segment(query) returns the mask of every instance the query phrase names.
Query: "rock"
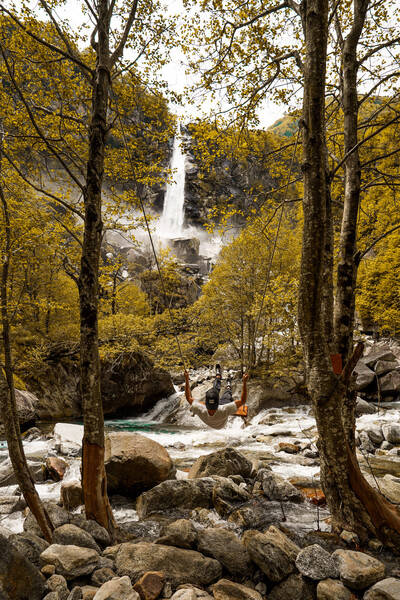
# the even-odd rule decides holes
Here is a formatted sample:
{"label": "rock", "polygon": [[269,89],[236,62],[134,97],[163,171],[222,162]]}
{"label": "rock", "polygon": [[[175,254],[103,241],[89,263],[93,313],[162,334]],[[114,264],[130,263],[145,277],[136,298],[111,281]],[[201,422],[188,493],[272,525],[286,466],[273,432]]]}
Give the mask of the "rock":
{"label": "rock", "polygon": [[63,459],[59,457],[48,457],[45,464],[48,476],[48,477],[54,481],[61,481],[63,478],[66,470],[69,464]]}
{"label": "rock", "polygon": [[[14,485],[18,484],[13,467],[9,459],[3,462],[0,467],[0,488],[2,487]],[[28,460],[28,465],[31,473],[35,482],[36,483],[44,481],[44,472],[43,465],[39,463]]]}
{"label": "rock", "polygon": [[134,588],[139,594],[141,600],[156,600],[160,595],[164,587],[165,579],[163,572],[152,571],[154,572],[147,572],[135,583]]}
{"label": "rock", "polygon": [[295,569],[295,560],[300,550],[301,549],[279,530],[272,525],[265,534],[250,530],[245,532],[243,538],[243,542],[247,549],[251,558],[263,572],[267,577],[269,581],[278,583],[292,573]]}
{"label": "rock", "polygon": [[173,507],[175,508],[193,509],[199,507],[212,508],[212,491],[215,485],[215,480],[211,478],[201,478],[193,480],[169,480],[162,483],[141,495],[137,500],[136,509],[141,520],[153,513],[157,513],[169,510]]}
{"label": "rock", "polygon": [[300,574],[294,574],[272,588],[268,595],[268,600],[314,600],[314,593],[311,585],[304,580]]}
{"label": "rock", "polygon": [[368,453],[373,453],[375,452],[375,448],[370,439],[366,431],[361,431],[358,436],[359,440],[359,445],[361,452],[365,454]]}
{"label": "rock", "polygon": [[379,487],[382,494],[391,502],[398,504],[400,497],[400,478],[386,473],[382,479],[379,479]]}
{"label": "rock", "polygon": [[13,534],[8,538],[15,548],[29,560],[33,564],[38,568],[41,566],[40,559],[41,553],[49,546],[48,542],[34,534],[27,532],[21,532],[23,533]]}
{"label": "rock", "polygon": [[72,590],[67,599],[68,600],[82,600],[83,596],[82,592],[82,588],[78,586],[75,586]]}
{"label": "rock", "polygon": [[386,441],[387,441],[392,444],[400,444],[400,425],[396,423],[387,423],[382,426],[382,431]]}
{"label": "rock", "polygon": [[368,436],[372,443],[376,446],[380,446],[384,439],[384,435],[383,434],[381,425],[377,424],[370,426],[367,430],[365,430]]}
{"label": "rock", "polygon": [[73,545],[69,545],[51,544],[40,556],[42,563],[55,565],[56,569],[56,573],[63,575],[67,579],[73,579],[85,575],[90,575],[97,567],[100,556],[95,550],[87,548],[83,548]]}
{"label": "rock", "polygon": [[340,534],[340,538],[344,541],[346,545],[355,547],[359,547],[360,546],[360,542],[359,538],[357,534],[353,532],[345,530],[341,530],[343,531]]}
{"label": "rock", "polygon": [[[26,428],[29,424],[33,424],[37,417],[37,408],[39,404],[39,399],[32,393],[25,390],[21,390],[15,389],[16,405],[19,422],[21,427]],[[1,423],[1,417],[0,420]]]}
{"label": "rock", "polygon": [[386,474],[390,474],[396,477],[400,477],[400,458],[396,456],[372,456],[374,455],[368,457],[369,466],[362,458],[358,461],[363,465],[364,470],[370,473],[371,469],[377,477],[382,477]]}
{"label": "rock", "polygon": [[68,596],[69,596],[69,592],[66,580],[62,575],[57,574],[53,574],[46,582],[45,589],[50,592],[57,593],[57,598],[60,600],[67,600]]}
{"label": "rock", "polygon": [[92,574],[91,578],[92,582],[94,585],[99,587],[108,581],[114,578],[115,576],[115,572],[111,569],[107,567],[103,567],[103,568],[96,569]]}
{"label": "rock", "polygon": [[331,555],[318,544],[314,544],[306,547],[301,550],[297,556],[295,564],[301,574],[313,580],[318,581],[329,578],[336,578],[340,575],[336,564]]}
{"label": "rock", "polygon": [[356,596],[338,580],[328,578],[328,579],[319,582],[317,588],[317,600],[356,600]]}
{"label": "rock", "polygon": [[339,570],[341,581],[350,588],[356,590],[363,590],[384,578],[385,574],[385,568],[384,564],[367,554],[359,552],[339,549],[334,552],[332,556]]}
{"label": "rock", "polygon": [[26,503],[23,497],[15,496],[10,496],[0,496],[0,515],[7,515],[17,511],[21,511],[26,507]]}
{"label": "rock", "polygon": [[83,433],[83,427],[82,425],[66,423],[56,423],[53,432],[54,438],[57,444],[72,445],[79,449],[82,445]]}
{"label": "rock", "polygon": [[82,586],[82,599],[85,600],[93,600],[93,599],[99,588],[93,586],[85,585],[87,586]]}
{"label": "rock", "polygon": [[381,445],[381,449],[387,451],[391,451],[389,450],[393,449],[393,445],[388,442],[385,440],[384,440]]}
{"label": "rock", "polygon": [[238,583],[235,583],[226,579],[222,579],[212,586],[212,589],[215,600],[262,600],[261,594],[255,590]]}
{"label": "rock", "polygon": [[303,496],[300,491],[289,482],[273,472],[266,469],[262,469],[258,471],[257,477],[261,482],[264,493],[269,500],[300,502],[304,500]]}
{"label": "rock", "polygon": [[249,554],[237,536],[233,531],[222,528],[207,528],[198,531],[198,551],[219,561],[231,575],[241,578],[245,573],[249,573],[251,569],[251,562]]}
{"label": "rock", "polygon": [[12,530],[9,529],[5,527],[1,526],[0,527],[0,536],[2,536],[8,539],[13,533]]}
{"label": "rock", "polygon": [[178,590],[171,598],[171,600],[197,600],[197,595],[194,589],[181,589],[183,590]]}
{"label": "rock", "polygon": [[231,475],[240,475],[245,478],[250,478],[252,471],[252,463],[243,454],[231,447],[228,447],[204,456],[199,457],[192,466],[188,474],[188,478],[191,479],[216,475],[227,477]]}
{"label": "rock", "polygon": [[[0,598],[6,600],[41,600],[44,593],[44,581],[43,577],[38,569],[4,537],[0,535],[0,546],[1,550],[0,557]],[[29,582],[29,587],[26,583]]]}
{"label": "rock", "polygon": [[46,578],[49,577],[50,577],[55,574],[55,567],[56,566],[48,564],[50,565],[45,565],[41,568],[41,572]]}
{"label": "rock", "polygon": [[355,386],[357,391],[362,391],[368,388],[375,381],[376,377],[375,373],[362,362],[359,361],[354,370],[357,376]]}
{"label": "rock", "polygon": [[60,500],[65,509],[69,512],[75,509],[83,504],[83,492],[82,487],[80,482],[76,480],[72,480],[70,481],[62,483],[60,491]]}
{"label": "rock", "polygon": [[65,524],[55,529],[53,533],[53,539],[52,537],[53,544],[57,544],[77,546],[92,549],[99,553],[101,552],[99,547],[91,535],[82,529],[73,524]]}
{"label": "rock", "polygon": [[285,452],[289,454],[296,454],[300,452],[300,447],[297,445],[286,442],[280,442],[278,445],[278,450],[281,451]]}
{"label": "rock", "polygon": [[46,595],[43,600],[60,600],[60,597],[58,592],[51,592],[47,594]]}
{"label": "rock", "polygon": [[71,515],[71,523],[90,534],[99,545],[104,547],[109,545],[111,541],[110,535],[106,529],[93,520],[89,520],[85,519],[82,515]]}
{"label": "rock", "polygon": [[[57,528],[69,522],[69,515],[65,509],[60,507],[56,504],[52,502],[45,501],[43,504],[55,528]],[[29,512],[23,524],[23,529],[40,537],[44,537],[37,523],[35,518],[29,510]]]}
{"label": "rock", "polygon": [[108,489],[109,493],[120,493],[135,495],[139,492],[152,487],[174,476],[174,467],[168,452],[158,443],[142,435],[128,432],[112,432],[106,436],[105,447],[105,464]]}
{"label": "rock", "polygon": [[374,346],[368,354],[362,358],[362,361],[367,367],[372,368],[375,366],[378,361],[385,361],[396,362],[396,358],[389,346]]}
{"label": "rock", "polygon": [[164,530],[163,535],[157,542],[158,544],[162,544],[170,546],[174,546],[182,548],[190,549],[194,548],[197,538],[197,532],[191,521],[185,519],[181,519],[167,525],[167,526]]}
{"label": "rock", "polygon": [[366,401],[361,398],[357,397],[356,402],[356,406],[355,410],[357,418],[358,417],[367,414],[373,414],[377,411],[376,407],[372,404]]}
{"label": "rock", "polygon": [[374,370],[377,375],[380,376],[384,375],[399,368],[399,365],[396,361],[378,360],[376,364],[375,365]]}
{"label": "rock", "polygon": [[250,493],[229,479],[219,478],[212,492],[212,500],[215,510],[223,517],[227,517],[237,508],[251,499]]}
{"label": "rock", "polygon": [[124,576],[120,578],[115,578],[103,584],[99,590],[96,593],[93,600],[140,600],[140,596],[133,588],[129,577]]}
{"label": "rock", "polygon": [[380,378],[379,381],[380,388],[382,395],[391,394],[396,394],[400,392],[400,371],[393,371],[388,373]]}
{"label": "rock", "polygon": [[363,600],[400,600],[400,579],[392,578],[387,578],[380,581],[371,587],[363,596]]}
{"label": "rock", "polygon": [[217,580],[221,575],[222,570],[219,562],[213,559],[205,557],[198,552],[143,542],[135,543],[122,543],[116,557],[115,563],[118,575],[127,575],[135,581],[148,571],[162,571],[167,579],[174,587],[183,583],[191,583],[195,585],[206,586]]}

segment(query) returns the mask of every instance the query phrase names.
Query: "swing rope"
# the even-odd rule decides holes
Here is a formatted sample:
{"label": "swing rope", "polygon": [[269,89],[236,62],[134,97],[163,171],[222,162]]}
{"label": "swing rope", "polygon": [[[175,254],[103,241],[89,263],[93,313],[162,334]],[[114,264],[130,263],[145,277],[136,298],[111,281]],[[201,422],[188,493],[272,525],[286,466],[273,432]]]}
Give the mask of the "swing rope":
{"label": "swing rope", "polygon": [[179,338],[177,322],[174,316],[170,305],[167,300],[167,295],[165,283],[156,251],[145,207],[140,193],[138,189],[135,169],[131,153],[129,149],[125,130],[119,109],[116,95],[114,95],[115,106],[120,126],[124,144],[134,179],[136,189],[136,193],[139,201],[150,243],[160,281],[165,304],[167,308],[171,322],[173,326],[173,333],[176,343],[178,351],[184,370],[186,370],[186,366]]}

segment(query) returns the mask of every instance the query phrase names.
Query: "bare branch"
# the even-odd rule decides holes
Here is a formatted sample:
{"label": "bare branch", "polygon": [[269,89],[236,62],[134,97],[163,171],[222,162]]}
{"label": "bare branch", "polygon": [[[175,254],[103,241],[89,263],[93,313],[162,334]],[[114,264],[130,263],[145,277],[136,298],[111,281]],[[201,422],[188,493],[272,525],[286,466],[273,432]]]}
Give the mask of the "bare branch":
{"label": "bare branch", "polygon": [[391,229],[387,231],[382,234],[377,238],[362,252],[358,252],[354,258],[357,265],[361,262],[361,260],[365,257],[367,253],[371,251],[376,244],[377,244],[383,239],[387,237],[396,231],[400,229],[400,224],[398,224]]}
{"label": "bare branch", "polygon": [[134,0],[129,16],[127,21],[120,41],[110,58],[110,66],[109,64],[110,70],[114,66],[118,59],[122,56],[124,48],[126,43],[134,20],[136,15],[138,4],[138,0]]}
{"label": "bare branch", "polygon": [[396,44],[400,42],[400,37],[393,39],[391,39],[372,48],[361,58],[360,58],[358,62],[360,65],[382,49],[387,48]]}

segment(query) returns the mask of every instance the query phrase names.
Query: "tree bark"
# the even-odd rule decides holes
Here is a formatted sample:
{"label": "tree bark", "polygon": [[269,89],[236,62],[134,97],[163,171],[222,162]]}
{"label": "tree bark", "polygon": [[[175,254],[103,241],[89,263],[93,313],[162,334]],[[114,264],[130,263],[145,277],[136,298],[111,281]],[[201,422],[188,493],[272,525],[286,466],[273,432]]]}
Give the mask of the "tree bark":
{"label": "tree bark", "polygon": [[102,236],[102,188],[104,169],[104,157],[107,126],[107,111],[110,82],[109,25],[107,0],[101,0],[99,4],[98,21],[97,62],[93,83],[91,121],[89,128],[89,151],[84,198],[85,211],[84,228],[79,286],[81,334],[80,341],[81,391],[84,419],[84,429],[82,467],[82,484],[87,518],[95,520],[109,531],[113,531],[115,524],[107,494],[107,486],[104,459],[105,444],[103,411],[100,384],[100,363],[98,341],[99,262]]}

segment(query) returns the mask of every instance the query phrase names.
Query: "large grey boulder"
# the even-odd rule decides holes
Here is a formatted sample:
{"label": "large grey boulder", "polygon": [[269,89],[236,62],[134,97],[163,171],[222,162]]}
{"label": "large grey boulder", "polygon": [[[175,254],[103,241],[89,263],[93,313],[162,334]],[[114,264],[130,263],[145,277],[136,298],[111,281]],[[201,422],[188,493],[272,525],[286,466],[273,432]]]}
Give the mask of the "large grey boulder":
{"label": "large grey boulder", "polygon": [[276,527],[271,526],[266,533],[261,533],[252,530],[246,531],[243,537],[243,542],[247,549],[252,560],[263,572],[269,580],[274,583],[279,583],[295,571],[295,561],[297,556],[301,549],[295,544]]}
{"label": "large grey boulder", "polygon": [[71,515],[71,523],[90,534],[99,545],[104,547],[111,545],[111,539],[110,535],[106,529],[93,520],[87,520],[84,516],[80,515]]}
{"label": "large grey boulder", "polygon": [[355,590],[363,590],[384,578],[385,574],[385,568],[384,564],[371,556],[367,554],[359,552],[339,549],[334,552],[332,556],[338,568],[341,581],[348,587]]}
{"label": "large grey boulder", "polygon": [[395,578],[391,577],[392,578],[386,578],[372,586],[363,596],[363,600],[400,600],[400,579]]}
{"label": "large grey boulder", "polygon": [[52,540],[53,544],[73,545],[92,549],[99,553],[101,552],[100,548],[91,535],[87,532],[73,524],[68,523],[59,527],[54,530]]}
{"label": "large grey boulder", "polygon": [[12,545],[31,562],[37,567],[41,567],[40,557],[41,553],[49,546],[48,542],[36,535],[28,532],[23,532],[21,533],[13,534],[8,538]]}
{"label": "large grey boulder", "polygon": [[365,414],[373,414],[377,412],[377,408],[372,404],[366,401],[361,398],[357,397],[356,402],[355,412],[357,417],[361,416]]}
{"label": "large grey boulder", "polygon": [[260,469],[257,474],[257,478],[261,483],[264,493],[269,500],[283,501],[302,502],[304,501],[304,497],[300,491],[288,481],[284,479],[280,476],[267,469]]}
{"label": "large grey boulder", "polygon": [[360,360],[353,371],[356,375],[356,382],[355,386],[357,391],[361,391],[368,388],[371,384],[375,381],[376,377],[375,373],[362,362]]}
{"label": "large grey boulder", "polygon": [[306,547],[301,550],[297,556],[295,564],[301,574],[313,580],[318,581],[329,578],[336,578],[339,576],[339,572],[336,563],[329,553],[318,544],[314,544]]}
{"label": "large grey boulder", "polygon": [[387,361],[379,360],[375,365],[374,370],[377,375],[380,376],[384,375],[390,372],[399,368],[399,364],[395,361]]}
{"label": "large grey boulder", "polygon": [[83,548],[73,545],[68,545],[52,544],[42,553],[40,558],[43,565],[50,564],[56,566],[56,573],[64,576],[67,580],[90,574],[96,569],[99,563],[100,556],[95,550],[87,548]]}
{"label": "large grey boulder", "polygon": [[379,479],[379,487],[382,494],[391,502],[398,504],[400,497],[400,477],[396,477],[387,473],[383,478]]}
{"label": "large grey boulder", "polygon": [[212,508],[212,491],[217,482],[210,477],[192,480],[168,480],[143,493],[137,500],[136,509],[140,519],[144,519],[151,514],[179,508],[186,509],[193,509],[197,507]]}
{"label": "large grey boulder", "polygon": [[367,355],[362,358],[363,363],[370,368],[374,368],[374,367],[378,361],[386,361],[395,362],[396,358],[389,346],[385,345],[380,346],[376,346],[372,347],[370,351]]}
{"label": "large grey boulder", "polygon": [[[65,509],[52,502],[46,501],[42,503],[47,512],[54,527],[57,528],[69,522],[69,515]],[[40,537],[43,537],[43,534],[33,514],[29,511],[29,512],[24,522],[23,527],[24,531],[32,533]]]}
{"label": "large grey boulder", "polygon": [[[13,467],[9,459],[8,459],[2,463],[0,467],[0,487],[3,487],[18,484]],[[36,483],[44,481],[44,467],[41,462],[36,462],[28,460],[28,465],[32,475],[35,482]]]}
{"label": "large grey boulder", "polygon": [[0,496],[0,515],[7,515],[17,511],[21,511],[26,507],[26,503],[23,497],[18,496],[14,495],[8,495],[6,496]]}
{"label": "large grey boulder", "polygon": [[41,600],[44,593],[44,580],[39,570],[20,552],[10,543],[8,539],[0,535],[0,596],[1,600]]}
{"label": "large grey boulder", "polygon": [[125,495],[135,495],[164,481],[174,477],[175,469],[171,459],[166,449],[156,442],[140,434],[127,432],[113,432],[106,435],[105,448],[105,463],[108,491],[112,493],[121,493]]}
{"label": "large grey boulder", "polygon": [[228,517],[236,509],[251,499],[251,496],[249,492],[241,486],[237,485],[230,479],[220,477],[216,477],[216,484],[213,489],[212,494],[212,502],[215,509],[222,517]]}
{"label": "large grey boulder", "polygon": [[204,556],[198,552],[144,542],[138,543],[122,543],[115,558],[115,564],[118,575],[128,575],[132,581],[137,581],[146,571],[160,571],[164,573],[166,580],[175,586],[185,583],[202,586],[207,586],[219,579],[223,570],[218,561]]}
{"label": "large grey boulder", "polygon": [[223,565],[230,574],[238,578],[243,578],[248,575],[251,568],[251,562],[250,557],[246,549],[237,536],[233,531],[223,528],[208,528],[198,531],[198,551],[205,555],[216,559]]}
{"label": "large grey boulder", "polygon": [[[17,413],[20,425],[22,427],[26,429],[30,424],[33,424],[37,417],[37,408],[39,404],[39,399],[32,393],[25,390],[20,390],[16,389],[15,392]],[[0,423],[2,422],[0,414]]]}
{"label": "large grey boulder", "polygon": [[396,394],[400,392],[400,371],[391,371],[385,375],[380,378],[379,382],[380,390],[383,395],[389,395]]}
{"label": "large grey boulder", "polygon": [[343,583],[336,579],[332,579],[328,578],[328,579],[319,582],[317,588],[317,600],[355,600],[354,594],[347,588],[343,584]]}
{"label": "large grey boulder", "polygon": [[115,578],[103,584],[94,596],[93,600],[140,600],[140,596],[133,588],[129,577],[125,576],[120,578]]}
{"label": "large grey boulder", "polygon": [[231,581],[226,579],[222,579],[212,586],[213,595],[216,600],[262,600],[261,594],[255,590],[243,585]]}
{"label": "large grey boulder", "polygon": [[188,479],[217,475],[224,477],[232,475],[240,475],[245,478],[250,478],[252,471],[252,463],[243,454],[231,447],[228,447],[204,456],[199,457],[192,466],[188,474]]}
{"label": "large grey boulder", "polygon": [[366,430],[365,430],[368,436],[372,443],[376,446],[378,446],[383,442],[384,438],[381,425],[380,424],[376,424],[371,426]]}
{"label": "large grey boulder", "polygon": [[400,425],[396,423],[391,423],[393,424],[386,424],[382,426],[382,430],[385,440],[392,444],[400,444]]}

